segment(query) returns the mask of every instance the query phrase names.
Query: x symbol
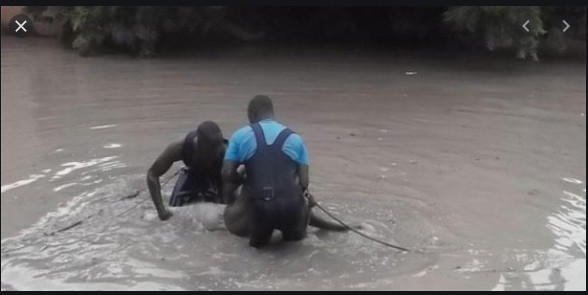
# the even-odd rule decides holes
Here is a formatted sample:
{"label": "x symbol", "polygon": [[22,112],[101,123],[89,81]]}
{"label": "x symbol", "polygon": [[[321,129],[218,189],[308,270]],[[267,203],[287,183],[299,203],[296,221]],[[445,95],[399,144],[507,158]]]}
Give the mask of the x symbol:
{"label": "x symbol", "polygon": [[18,28],[14,31],[17,32],[21,29],[25,31],[23,32],[27,32],[28,31],[24,28],[24,24],[25,25],[27,21],[25,19],[22,24],[20,23],[16,20],[15,21],[17,25],[18,23]]}

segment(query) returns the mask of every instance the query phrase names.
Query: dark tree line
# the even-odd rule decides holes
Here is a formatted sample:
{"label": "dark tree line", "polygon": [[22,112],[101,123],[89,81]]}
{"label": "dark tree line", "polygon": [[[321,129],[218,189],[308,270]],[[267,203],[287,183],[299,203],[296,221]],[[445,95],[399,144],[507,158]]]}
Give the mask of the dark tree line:
{"label": "dark tree line", "polygon": [[[121,6],[99,7],[76,6],[72,7],[28,7],[29,13],[51,15],[62,24],[63,38],[67,45],[84,55],[112,50],[128,52],[139,55],[151,55],[173,48],[181,48],[226,42],[231,43],[305,43],[330,44],[361,43],[391,47],[410,46],[420,47],[445,45],[474,46],[491,50],[510,50],[520,58],[537,59],[539,53],[546,51],[560,53],[565,52],[565,37],[585,40],[586,14],[585,7],[482,6],[472,7],[155,7],[127,7]],[[564,18],[575,29],[563,35],[561,22]],[[529,32],[524,31],[520,25],[529,19]]]}

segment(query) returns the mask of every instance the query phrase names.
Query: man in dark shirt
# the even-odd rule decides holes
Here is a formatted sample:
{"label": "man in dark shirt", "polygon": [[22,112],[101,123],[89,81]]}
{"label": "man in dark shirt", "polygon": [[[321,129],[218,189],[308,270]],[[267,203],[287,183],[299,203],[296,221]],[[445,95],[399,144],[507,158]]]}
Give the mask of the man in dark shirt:
{"label": "man in dark shirt", "polygon": [[219,127],[215,122],[207,121],[199,125],[197,130],[191,132],[182,140],[170,144],[152,165],[147,174],[147,182],[151,196],[161,220],[165,220],[172,216],[171,212],[164,207],[162,199],[159,178],[168,171],[174,162],[182,160],[185,166],[181,172],[170,199],[169,206],[182,206],[188,203],[201,201],[217,203],[224,203],[220,194],[221,184],[221,169],[227,142],[223,137]]}

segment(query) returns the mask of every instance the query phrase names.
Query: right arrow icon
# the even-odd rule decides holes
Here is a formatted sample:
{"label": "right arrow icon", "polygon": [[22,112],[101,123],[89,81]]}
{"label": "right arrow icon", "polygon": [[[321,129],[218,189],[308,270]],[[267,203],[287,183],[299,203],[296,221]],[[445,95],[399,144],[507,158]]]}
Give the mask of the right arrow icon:
{"label": "right arrow icon", "polygon": [[561,21],[564,23],[566,27],[563,29],[563,32],[566,32],[570,27],[570,26],[565,20]]}

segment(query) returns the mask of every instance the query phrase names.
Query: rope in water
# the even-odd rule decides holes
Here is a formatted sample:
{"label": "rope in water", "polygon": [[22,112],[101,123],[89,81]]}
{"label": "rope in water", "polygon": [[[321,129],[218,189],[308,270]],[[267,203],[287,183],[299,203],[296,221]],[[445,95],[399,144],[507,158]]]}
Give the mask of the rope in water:
{"label": "rope in water", "polygon": [[354,232],[363,237],[370,240],[392,248],[406,252],[410,252],[410,250],[399,246],[394,245],[390,243],[383,241],[377,239],[369,236],[351,227],[330,213],[324,208],[317,203],[315,201],[313,205],[317,207],[330,217],[336,221],[349,230]]}
{"label": "rope in water", "polygon": [[[144,199],[130,208],[123,212],[115,216],[115,217],[119,217],[127,213],[136,208],[143,203],[150,199]],[[163,187],[177,175],[180,173],[181,169],[180,169],[177,171],[172,175],[168,178],[162,182],[161,186]],[[143,189],[142,191],[137,193],[137,195],[146,190],[147,189]]]}

